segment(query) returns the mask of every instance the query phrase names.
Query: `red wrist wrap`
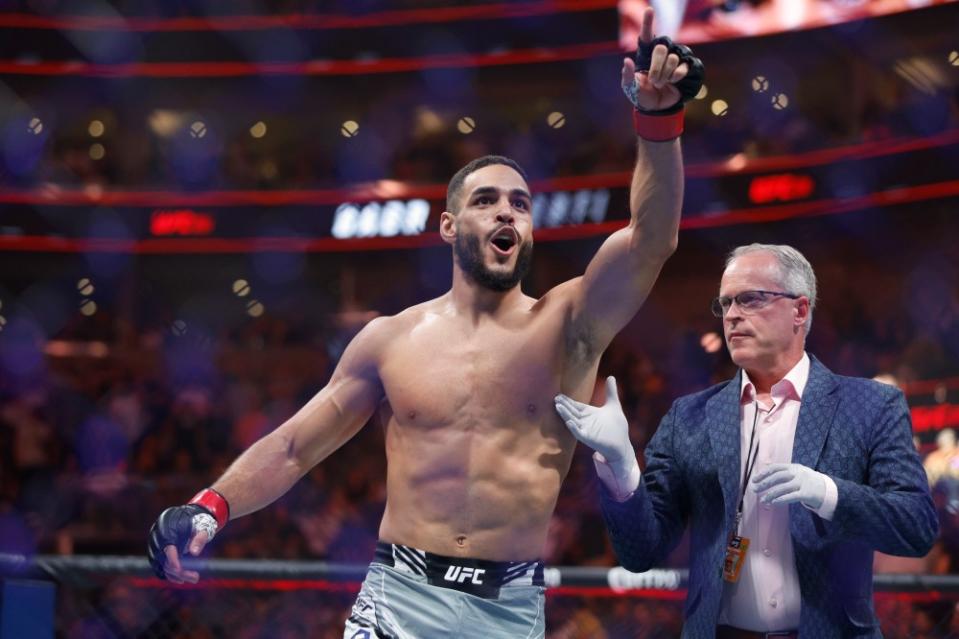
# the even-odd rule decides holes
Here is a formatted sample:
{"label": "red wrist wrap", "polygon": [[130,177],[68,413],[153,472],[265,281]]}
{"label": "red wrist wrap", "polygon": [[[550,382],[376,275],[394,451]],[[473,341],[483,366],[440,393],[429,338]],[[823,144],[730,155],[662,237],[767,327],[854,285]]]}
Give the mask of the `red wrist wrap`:
{"label": "red wrist wrap", "polygon": [[684,108],[670,115],[658,115],[646,114],[634,108],[633,116],[634,129],[638,136],[649,141],[667,141],[677,138],[682,134],[684,127]]}
{"label": "red wrist wrap", "polygon": [[229,519],[229,505],[225,498],[215,490],[207,488],[202,490],[193,497],[188,503],[202,506],[210,511],[213,515],[217,522],[218,527],[222,529]]}

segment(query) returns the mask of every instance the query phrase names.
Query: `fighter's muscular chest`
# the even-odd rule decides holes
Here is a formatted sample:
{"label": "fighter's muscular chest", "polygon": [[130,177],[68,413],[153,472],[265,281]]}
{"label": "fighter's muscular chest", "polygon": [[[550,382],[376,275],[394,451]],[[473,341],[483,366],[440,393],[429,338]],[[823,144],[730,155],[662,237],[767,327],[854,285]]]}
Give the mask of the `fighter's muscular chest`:
{"label": "fighter's muscular chest", "polygon": [[529,420],[538,422],[543,411],[550,411],[552,398],[559,389],[565,356],[562,320],[544,313],[528,313],[505,322],[484,321],[472,323],[458,319],[426,314],[409,332],[392,343],[380,371],[386,397],[395,419],[404,424],[431,427],[460,423],[495,424]]}

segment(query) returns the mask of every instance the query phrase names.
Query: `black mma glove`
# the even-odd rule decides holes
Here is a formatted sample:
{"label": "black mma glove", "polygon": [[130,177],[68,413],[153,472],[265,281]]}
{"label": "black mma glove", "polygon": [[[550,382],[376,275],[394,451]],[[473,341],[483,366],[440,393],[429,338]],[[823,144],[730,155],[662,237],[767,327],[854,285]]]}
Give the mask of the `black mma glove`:
{"label": "black mma glove", "polygon": [[653,50],[660,44],[667,48],[667,56],[674,53],[679,59],[679,65],[687,64],[687,72],[684,78],[672,84],[680,95],[678,101],[667,108],[659,109],[647,109],[640,106],[637,83],[634,77],[631,82],[623,82],[623,91],[634,107],[633,118],[635,131],[641,137],[650,141],[667,141],[677,138],[682,133],[684,125],[684,104],[696,96],[702,87],[704,76],[704,68],[701,60],[695,57],[690,49],[684,45],[677,44],[664,35],[645,42],[640,38],[635,58],[635,71],[641,73],[648,72],[651,66]]}
{"label": "black mma glove", "polygon": [[171,507],[162,512],[151,528],[149,536],[148,549],[149,562],[155,573],[160,579],[166,579],[165,569],[167,558],[165,551],[166,546],[173,545],[181,556],[188,554],[189,545],[194,536],[200,532],[207,532],[207,541],[212,540],[217,531],[223,527],[229,518],[229,505],[221,495],[211,489],[205,489],[199,493],[186,505]]}
{"label": "black mma glove", "polygon": [[635,83],[629,87],[624,88],[625,93],[636,109],[646,114],[661,115],[668,115],[680,111],[688,101],[693,99],[701,89],[704,79],[704,66],[701,60],[693,55],[692,51],[688,46],[675,43],[667,36],[658,36],[648,43],[643,43],[640,39],[635,57],[636,71],[641,72],[646,72],[650,69],[653,49],[660,44],[666,46],[667,54],[676,54],[680,61],[680,65],[684,63],[689,67],[686,76],[674,84],[680,94],[680,99],[676,104],[668,108],[659,110],[646,110],[639,107]]}

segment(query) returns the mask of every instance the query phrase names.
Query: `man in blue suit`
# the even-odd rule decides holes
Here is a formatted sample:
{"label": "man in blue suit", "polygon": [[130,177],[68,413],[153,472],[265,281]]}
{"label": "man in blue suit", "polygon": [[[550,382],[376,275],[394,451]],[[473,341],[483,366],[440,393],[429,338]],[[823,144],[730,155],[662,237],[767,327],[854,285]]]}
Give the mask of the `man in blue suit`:
{"label": "man in blue suit", "polygon": [[646,471],[641,473],[628,436],[628,425],[618,402],[614,378],[607,379],[607,402],[599,409],[559,395],[555,407],[577,439],[594,449],[594,461],[602,483],[602,508],[618,559],[630,571],[644,571],[662,561],[678,543],[687,524],[691,530],[689,583],[683,637],[719,639],[881,637],[872,602],[872,551],[917,557],[928,553],[939,528],[923,469],[913,444],[909,412],[901,391],[869,380],[836,375],[804,350],[816,297],[816,278],[806,258],[790,246],[754,244],[737,248],[729,255],[712,311],[722,319],[727,347],[740,372],[733,380],[676,400],[646,449]]}

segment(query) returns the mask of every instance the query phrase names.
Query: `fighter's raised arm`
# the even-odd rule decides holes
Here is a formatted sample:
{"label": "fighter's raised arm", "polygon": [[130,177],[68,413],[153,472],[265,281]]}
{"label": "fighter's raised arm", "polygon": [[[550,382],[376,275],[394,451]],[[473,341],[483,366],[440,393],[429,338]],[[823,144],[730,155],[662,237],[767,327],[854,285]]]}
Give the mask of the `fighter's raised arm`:
{"label": "fighter's raised arm", "polygon": [[371,417],[384,395],[378,374],[378,361],[389,318],[372,320],[349,344],[327,385],[296,413],[273,431],[259,440],[237,458],[212,487],[200,492],[188,505],[169,508],[162,513],[151,530],[149,549],[150,560],[157,575],[175,582],[196,582],[200,576],[194,571],[184,570],[178,560],[184,554],[197,555],[227,520],[259,510],[282,496],[307,472],[354,436]]}
{"label": "fighter's raised arm", "polygon": [[623,60],[622,87],[634,108],[634,122],[638,139],[637,159],[630,187],[630,221],[627,226],[611,235],[603,244],[572,293],[575,297],[571,327],[577,336],[587,339],[593,352],[600,353],[635,314],[647,297],[664,263],[676,248],[684,187],[683,170],[679,140],[685,102],[694,97],[702,85],[703,73],[702,64],[687,47],[675,44],[665,37],[653,38],[653,9],[646,10],[635,63],[630,57]]}

